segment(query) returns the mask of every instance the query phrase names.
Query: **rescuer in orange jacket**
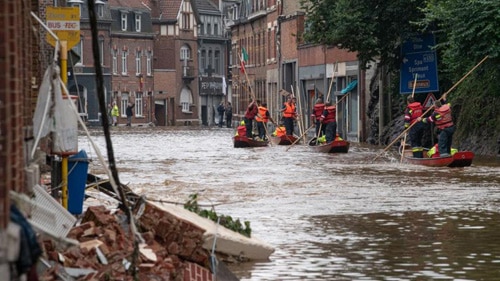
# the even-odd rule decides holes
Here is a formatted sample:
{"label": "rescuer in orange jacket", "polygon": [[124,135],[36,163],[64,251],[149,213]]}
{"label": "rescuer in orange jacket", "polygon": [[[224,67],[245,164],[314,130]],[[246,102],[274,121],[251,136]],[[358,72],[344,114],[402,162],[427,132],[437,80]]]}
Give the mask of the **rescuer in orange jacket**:
{"label": "rescuer in orange jacket", "polygon": [[287,135],[293,135],[294,127],[294,120],[295,120],[297,116],[296,109],[296,98],[291,96],[290,95],[280,111],[281,112],[283,113],[283,120]]}
{"label": "rescuer in orange jacket", "polygon": [[422,136],[427,126],[424,122],[417,122],[418,117],[421,117],[423,113],[423,107],[420,102],[415,101],[411,94],[407,99],[407,106],[404,113],[404,125],[405,129],[412,125],[409,131],[409,136],[410,142],[412,149],[413,157],[418,158],[423,158]]}
{"label": "rescuer in orange jacket", "polygon": [[266,102],[262,102],[258,107],[258,113],[255,118],[255,119],[257,123],[258,135],[261,140],[266,140],[267,138],[267,124],[269,120],[273,123],[275,123],[270,114],[267,108],[267,104]]}
{"label": "rescuer in orange jacket", "polygon": [[337,125],[336,120],[336,106],[331,104],[331,102],[327,102],[325,106],[325,108],[320,118],[321,122],[322,122],[322,126],[325,126],[326,143],[329,143],[335,140],[336,134]]}
{"label": "rescuer in orange jacket", "polygon": [[451,155],[451,147],[452,143],[453,135],[456,129],[452,119],[452,115],[451,108],[450,104],[446,102],[446,94],[442,97],[443,103],[439,100],[435,101],[434,106],[434,112],[428,118],[424,118],[420,117],[417,120],[425,123],[430,122],[434,123],[438,129],[438,146],[441,157],[446,157]]}
{"label": "rescuer in orange jacket", "polygon": [[[322,98],[318,98],[313,108],[312,109],[311,119],[312,121],[315,125],[316,135],[314,136],[319,137],[320,137],[325,134],[325,126],[322,126],[321,121],[320,119],[325,107],[325,105]],[[321,128],[321,134],[318,133]]]}

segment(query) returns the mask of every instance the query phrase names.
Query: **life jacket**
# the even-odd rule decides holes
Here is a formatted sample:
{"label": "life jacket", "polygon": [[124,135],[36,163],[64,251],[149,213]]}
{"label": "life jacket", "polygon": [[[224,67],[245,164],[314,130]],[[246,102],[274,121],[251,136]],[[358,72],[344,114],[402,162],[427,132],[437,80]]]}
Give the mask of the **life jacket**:
{"label": "life jacket", "polygon": [[423,112],[423,106],[418,102],[413,102],[408,105],[410,116],[410,123],[412,124],[417,121],[415,120],[419,117],[422,116]]}
{"label": "life jacket", "polygon": [[241,125],[237,127],[237,131],[236,136],[246,136],[246,127],[245,125]]}
{"label": "life jacket", "polygon": [[282,137],[280,136],[285,136],[286,134],[286,128],[283,126],[279,126],[281,127],[276,127],[275,131],[273,135],[275,136]]}
{"label": "life jacket", "polygon": [[291,103],[286,102],[285,104],[284,102],[285,107],[286,107],[283,113],[283,117],[287,118],[291,118],[295,116],[296,112],[295,111],[296,108],[294,104],[290,102]]}
{"label": "life jacket", "polygon": [[313,108],[313,112],[312,115],[317,121],[320,120],[322,114],[325,108],[325,104],[321,103],[317,103],[319,104],[315,104]]}
{"label": "life jacket", "polygon": [[[267,108],[262,106],[259,106],[258,109],[258,114],[255,118],[256,121],[259,122],[263,122],[267,123],[269,120],[268,115],[267,117],[267,112],[268,112]],[[260,114],[260,118],[259,116]]]}
{"label": "life jacket", "polygon": [[327,112],[326,117],[324,112],[322,116],[321,116],[323,119],[322,123],[326,124],[337,121],[336,120],[336,106],[334,105],[329,106],[325,107],[325,111]]}
{"label": "life jacket", "polygon": [[438,114],[440,116],[439,120],[435,117],[435,122],[436,126],[440,129],[443,129],[448,127],[453,126],[453,123],[451,111],[449,104],[445,104],[435,110],[435,115],[437,118]]}
{"label": "life jacket", "polygon": [[113,107],[111,113],[112,116],[119,116],[119,110],[117,105],[116,105],[114,106]]}

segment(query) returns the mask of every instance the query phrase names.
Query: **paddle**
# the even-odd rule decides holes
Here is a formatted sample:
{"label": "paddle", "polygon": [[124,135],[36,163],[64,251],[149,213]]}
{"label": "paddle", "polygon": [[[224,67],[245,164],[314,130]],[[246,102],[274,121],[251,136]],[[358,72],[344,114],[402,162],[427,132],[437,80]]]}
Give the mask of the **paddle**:
{"label": "paddle", "polygon": [[[446,92],[438,99],[439,101],[445,97],[454,89],[467,77],[478,67],[490,56],[487,55],[457,82]],[[384,153],[404,134],[418,122],[415,122],[412,124],[407,128],[397,137],[381,152],[378,154],[376,156],[372,161],[372,163],[377,159]],[[421,115],[423,116],[429,112],[434,107],[430,106],[428,110],[427,110]]]}
{"label": "paddle", "polygon": [[[331,91],[333,84],[334,79],[335,77],[335,73],[338,68],[338,62],[336,62],[335,68],[333,71],[330,85],[329,86],[329,87],[326,99],[325,98],[324,103],[328,102],[328,101],[330,97]],[[316,138],[316,145],[318,144],[318,140],[320,136],[321,132],[322,124],[320,121],[320,124],[317,137]],[[334,105],[337,106],[338,102]]]}
{"label": "paddle", "polygon": [[303,135],[302,135],[293,142],[285,151],[287,151],[299,141],[310,129],[314,127],[314,124],[312,125],[304,131]]}
{"label": "paddle", "polygon": [[[404,139],[402,145],[402,151],[401,156],[400,163],[402,163],[404,156],[406,144],[406,139],[408,134],[406,133],[405,132]],[[415,92],[416,86],[418,74],[415,74],[415,79],[413,84],[412,97],[413,99]]]}

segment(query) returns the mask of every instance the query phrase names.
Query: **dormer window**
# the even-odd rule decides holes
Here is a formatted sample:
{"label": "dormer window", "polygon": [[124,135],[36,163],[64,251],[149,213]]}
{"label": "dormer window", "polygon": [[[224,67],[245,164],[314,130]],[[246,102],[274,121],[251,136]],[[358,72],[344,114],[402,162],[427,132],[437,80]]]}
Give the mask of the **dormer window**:
{"label": "dormer window", "polygon": [[127,22],[128,16],[126,12],[121,12],[121,29],[122,31],[126,31],[127,29]]}
{"label": "dormer window", "polygon": [[78,7],[79,9],[80,16],[81,18],[82,4],[84,3],[83,0],[69,0],[67,3],[70,5],[68,6],[74,7]]}
{"label": "dormer window", "polygon": [[104,16],[104,4],[106,3],[101,0],[96,0],[95,3],[97,7],[97,13],[99,18],[103,18]]}
{"label": "dormer window", "polygon": [[137,32],[141,32],[141,15],[139,14],[135,14],[135,31]]}

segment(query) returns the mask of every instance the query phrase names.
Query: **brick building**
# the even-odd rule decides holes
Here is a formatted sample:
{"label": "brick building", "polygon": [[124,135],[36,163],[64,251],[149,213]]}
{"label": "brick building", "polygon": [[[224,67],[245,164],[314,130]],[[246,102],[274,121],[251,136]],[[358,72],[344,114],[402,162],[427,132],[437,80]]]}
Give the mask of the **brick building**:
{"label": "brick building", "polygon": [[[299,1],[270,0],[266,1],[249,0],[238,2],[238,16],[227,24],[231,28],[232,56],[232,76],[233,104],[238,108],[236,117],[242,117],[249,102],[249,87],[253,90],[257,98],[266,101],[274,120],[279,120],[278,112],[286,98],[278,92],[283,89],[297,96],[299,114],[309,117],[316,98],[322,96],[337,104],[337,114],[338,132],[344,139],[359,142],[366,138],[365,113],[367,108],[365,82],[371,78],[372,70],[368,72],[360,68],[356,54],[333,46],[322,46],[303,42],[302,35],[306,30],[306,15],[301,10]],[[245,65],[246,73],[241,72],[240,56],[243,47],[249,52],[249,60]],[[358,85],[343,98],[342,90],[355,80]],[[312,125],[309,118],[302,118],[301,125],[304,129]]]}
{"label": "brick building", "polygon": [[154,43],[153,68],[154,74],[154,96],[156,117],[158,125],[168,126],[183,125],[196,125],[200,123],[199,114],[199,99],[198,66],[197,27],[198,23],[194,13],[191,1],[187,0],[150,0],[144,1],[151,11],[153,31],[156,35]]}

